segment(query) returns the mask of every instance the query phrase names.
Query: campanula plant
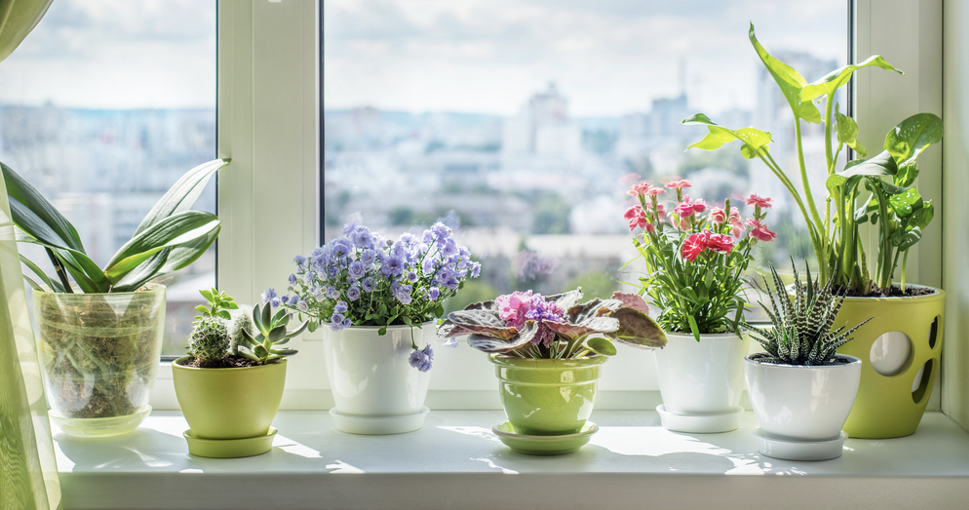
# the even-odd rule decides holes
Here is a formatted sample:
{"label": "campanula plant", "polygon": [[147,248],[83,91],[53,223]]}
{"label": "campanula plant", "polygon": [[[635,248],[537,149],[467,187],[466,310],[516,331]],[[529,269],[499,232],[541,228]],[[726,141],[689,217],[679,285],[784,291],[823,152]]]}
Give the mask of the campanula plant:
{"label": "campanula plant", "polygon": [[[656,320],[667,332],[690,333],[699,341],[699,334],[738,332],[745,304],[743,288],[753,246],[758,242],[771,242],[777,236],[763,223],[773,200],[752,195],[744,202],[754,208],[753,215],[745,221],[728,198],[722,207],[712,207],[701,199],[694,200],[683,191],[693,185],[686,179],[669,182],[663,187],[656,187],[645,181],[631,185],[627,194],[637,197],[639,204],[630,207],[625,214],[631,232],[639,231],[633,238],[633,243],[646,263],[648,273],[640,279],[641,291],[663,310]],[[674,190],[676,199],[670,210],[660,196],[666,194],[668,190]]]}
{"label": "campanula plant", "polygon": [[[281,295],[271,288],[263,293],[263,302],[274,308],[282,307],[309,318],[311,331],[324,324],[336,332],[354,326],[379,326],[379,335],[385,335],[387,326],[402,325],[417,327],[444,314],[443,302],[461,289],[467,277],[478,278],[481,264],[471,260],[470,250],[456,243],[451,228],[438,221],[419,237],[406,232],[396,240],[386,239],[362,225],[350,224],[343,229],[342,236],[314,250],[309,257],[297,256],[294,260],[298,270],[289,276],[287,294]],[[430,369],[433,353],[430,346],[418,347],[411,336],[414,352],[409,360],[412,366],[426,372]]]}

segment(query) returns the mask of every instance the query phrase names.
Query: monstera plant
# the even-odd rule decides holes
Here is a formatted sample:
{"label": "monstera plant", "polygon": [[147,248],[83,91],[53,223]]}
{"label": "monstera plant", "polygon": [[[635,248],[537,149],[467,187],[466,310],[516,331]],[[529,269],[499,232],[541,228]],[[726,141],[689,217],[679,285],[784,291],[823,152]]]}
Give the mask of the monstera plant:
{"label": "monstera plant", "polygon": [[564,293],[545,297],[530,291],[501,296],[494,300],[470,304],[463,310],[451,312],[439,328],[439,335],[450,338],[468,335],[469,345],[484,352],[499,353],[514,357],[550,359],[571,359],[594,355],[612,356],[617,353],[613,340],[641,348],[661,348],[667,344],[665,333],[649,315],[648,306],[639,295],[616,292],[610,300],[595,298],[584,303],[578,303],[582,296],[581,288]]}

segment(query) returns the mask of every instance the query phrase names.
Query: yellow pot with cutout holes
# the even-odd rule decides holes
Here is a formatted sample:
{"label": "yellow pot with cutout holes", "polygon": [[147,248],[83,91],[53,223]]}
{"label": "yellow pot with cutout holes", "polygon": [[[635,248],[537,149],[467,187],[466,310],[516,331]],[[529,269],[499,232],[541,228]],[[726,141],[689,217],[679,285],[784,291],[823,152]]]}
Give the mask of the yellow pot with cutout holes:
{"label": "yellow pot with cutout holes", "polygon": [[929,399],[939,370],[942,346],[945,304],[945,292],[934,288],[934,293],[921,296],[884,298],[880,297],[847,297],[835,321],[835,327],[857,324],[870,317],[874,318],[853,334],[853,340],[838,349],[839,353],[855,356],[863,361],[861,379],[857,397],[843,428],[852,438],[891,438],[911,435],[916,431]]}

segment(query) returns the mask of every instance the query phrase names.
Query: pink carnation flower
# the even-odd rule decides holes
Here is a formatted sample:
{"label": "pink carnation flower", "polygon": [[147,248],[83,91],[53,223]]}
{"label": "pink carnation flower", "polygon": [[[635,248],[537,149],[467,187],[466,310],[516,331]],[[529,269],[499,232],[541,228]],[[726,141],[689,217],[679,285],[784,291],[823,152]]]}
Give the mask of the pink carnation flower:
{"label": "pink carnation flower", "polygon": [[776,233],[770,231],[765,224],[755,219],[750,218],[746,222],[748,226],[752,227],[748,233],[749,236],[760,241],[769,242],[773,241],[776,237]]}
{"label": "pink carnation flower", "polygon": [[665,187],[673,189],[680,189],[689,187],[693,187],[690,181],[685,179],[677,180],[670,181],[665,184]]}
{"label": "pink carnation flower", "polygon": [[720,207],[714,207],[711,211],[708,216],[709,220],[715,224],[720,225],[724,224],[726,222],[727,218],[726,212]]}
{"label": "pink carnation flower", "polygon": [[701,199],[694,201],[692,201],[689,195],[685,195],[683,202],[678,203],[673,212],[682,218],[686,218],[694,214],[704,213],[708,205]]}
{"label": "pink carnation flower", "polygon": [[706,240],[701,232],[692,234],[686,239],[681,247],[681,255],[692,263],[706,248],[707,250]]}
{"label": "pink carnation flower", "polygon": [[706,246],[713,251],[720,253],[729,253],[734,247],[733,239],[728,235],[723,234],[711,233],[707,230],[704,230],[704,235],[706,238]]}
{"label": "pink carnation flower", "polygon": [[746,205],[769,209],[772,207],[771,203],[773,199],[769,198],[760,197],[755,194],[751,194],[750,197],[745,200]]}

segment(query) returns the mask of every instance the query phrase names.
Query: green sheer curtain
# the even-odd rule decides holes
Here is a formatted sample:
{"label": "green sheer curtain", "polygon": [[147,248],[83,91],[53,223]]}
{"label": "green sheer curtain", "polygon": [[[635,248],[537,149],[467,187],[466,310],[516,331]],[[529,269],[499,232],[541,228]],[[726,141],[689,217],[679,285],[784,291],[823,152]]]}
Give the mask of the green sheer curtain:
{"label": "green sheer curtain", "polygon": [[[62,509],[61,495],[47,409],[28,311],[18,250],[5,187],[0,178],[0,391],[0,510],[44,509]],[[0,61],[10,55],[46,12],[52,0],[0,0]],[[4,68],[0,62],[0,76]]]}

